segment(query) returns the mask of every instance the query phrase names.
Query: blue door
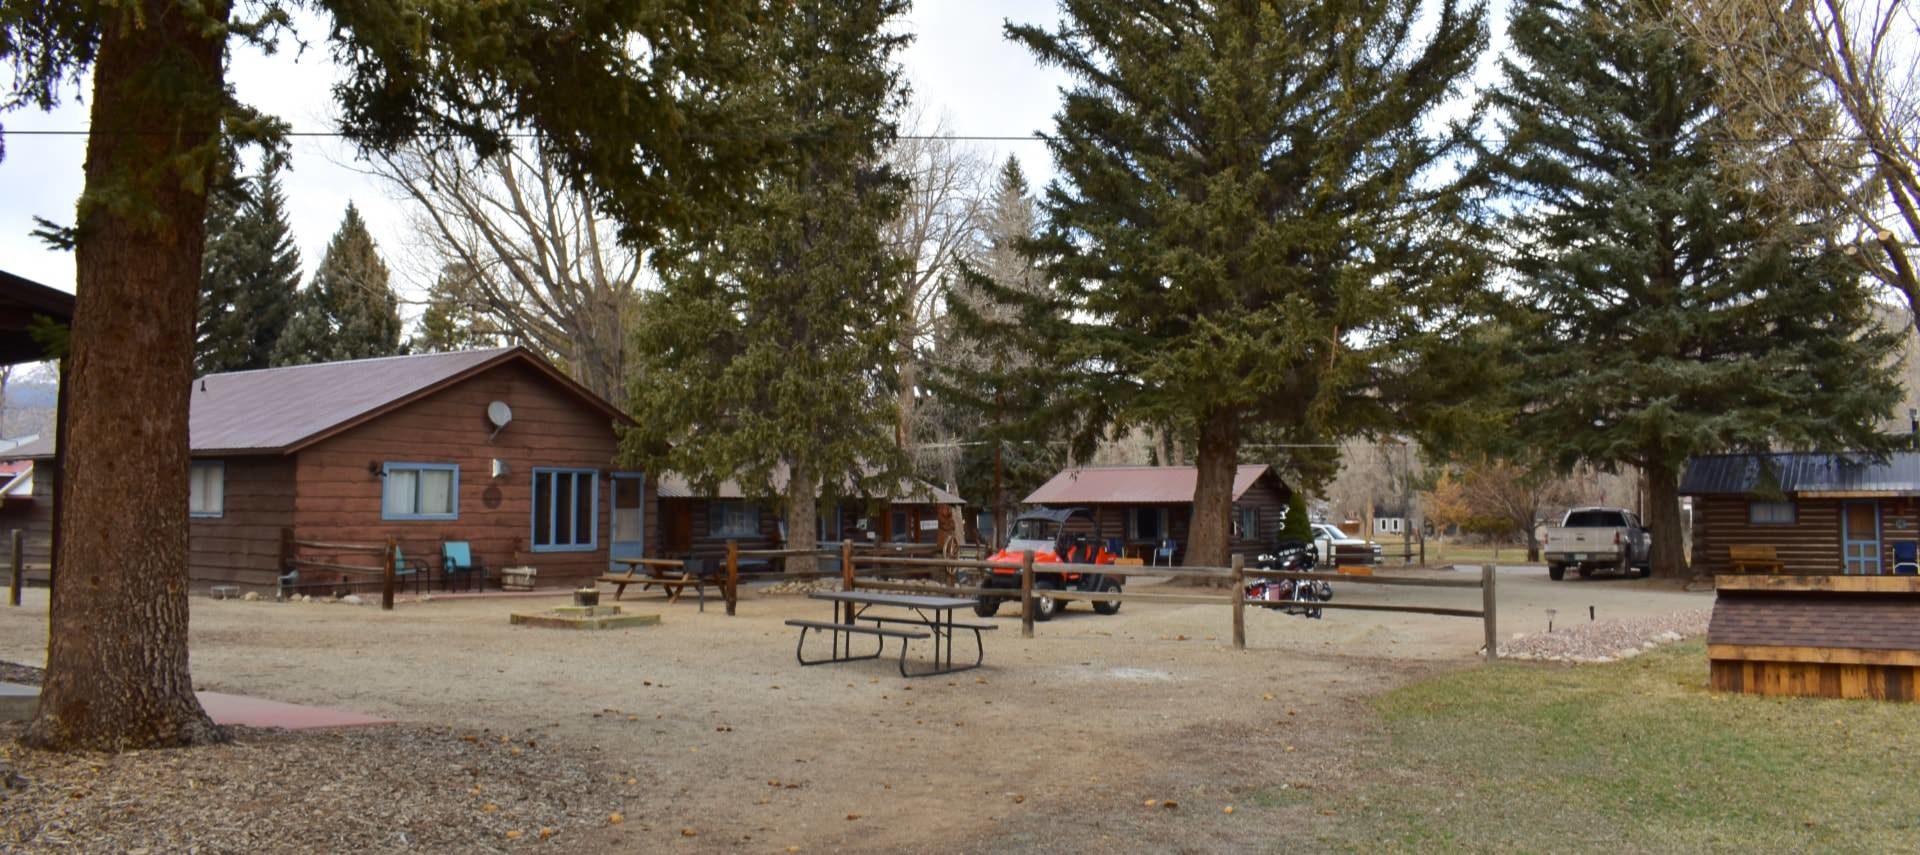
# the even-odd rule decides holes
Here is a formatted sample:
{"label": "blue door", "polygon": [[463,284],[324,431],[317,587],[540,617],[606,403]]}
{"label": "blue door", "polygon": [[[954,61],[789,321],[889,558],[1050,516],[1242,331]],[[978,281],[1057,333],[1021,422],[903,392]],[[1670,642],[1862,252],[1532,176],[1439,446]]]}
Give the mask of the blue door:
{"label": "blue door", "polygon": [[1880,515],[1878,501],[1850,501],[1842,504],[1842,539],[1845,573],[1851,575],[1877,575],[1882,572]]}
{"label": "blue door", "polygon": [[644,557],[644,514],[645,479],[642,473],[614,473],[609,480],[611,501],[609,549],[610,569],[625,570],[625,566],[612,564],[612,559]]}

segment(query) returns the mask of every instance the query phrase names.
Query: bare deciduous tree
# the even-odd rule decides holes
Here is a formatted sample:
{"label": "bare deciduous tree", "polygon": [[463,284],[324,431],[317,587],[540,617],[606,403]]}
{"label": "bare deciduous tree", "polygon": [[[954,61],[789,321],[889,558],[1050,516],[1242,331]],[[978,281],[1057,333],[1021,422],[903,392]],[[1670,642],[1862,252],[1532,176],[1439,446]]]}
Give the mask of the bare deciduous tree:
{"label": "bare deciduous tree", "polygon": [[[1902,295],[1910,308],[1920,309],[1920,280],[1913,255],[1920,244],[1920,18],[1909,0],[1797,0],[1784,4],[1768,0],[1695,0],[1683,20],[1713,57],[1729,99],[1729,130],[1741,138],[1728,147],[1729,159],[1758,169],[1754,179],[1776,192],[1844,200],[1845,239],[1875,277]],[[1801,83],[1810,78],[1823,83],[1824,100],[1810,104]]]}
{"label": "bare deciduous tree", "polygon": [[492,319],[507,335],[555,357],[576,380],[610,401],[623,402],[628,331],[636,308],[643,267],[641,257],[615,239],[616,228],[549,163],[526,152],[512,151],[482,160],[446,147],[415,145],[375,159],[373,170],[412,204],[413,229],[432,257],[431,277],[450,267],[467,273],[455,298],[465,301],[469,310]]}
{"label": "bare deciduous tree", "polygon": [[982,250],[991,164],[980,151],[950,137],[944,121],[929,124],[912,113],[901,123],[909,130],[896,140],[887,158],[894,172],[907,178],[912,186],[900,216],[888,225],[883,238],[909,263],[901,288],[902,310],[906,315],[897,346],[897,388],[900,414],[895,436],[901,449],[910,451],[917,433],[933,423],[919,407],[923,364],[935,347],[935,334],[943,320],[946,297],[963,264],[975,259]]}

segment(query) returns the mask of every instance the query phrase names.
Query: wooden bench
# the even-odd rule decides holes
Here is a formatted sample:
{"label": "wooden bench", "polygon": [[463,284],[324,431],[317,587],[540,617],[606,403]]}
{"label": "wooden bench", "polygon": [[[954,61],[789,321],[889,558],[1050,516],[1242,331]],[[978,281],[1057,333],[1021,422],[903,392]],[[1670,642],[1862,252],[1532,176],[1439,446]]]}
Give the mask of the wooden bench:
{"label": "wooden bench", "polygon": [[1729,547],[1730,569],[1735,573],[1756,573],[1779,574],[1784,573],[1784,563],[1778,558],[1776,548],[1771,545],[1738,545]]}

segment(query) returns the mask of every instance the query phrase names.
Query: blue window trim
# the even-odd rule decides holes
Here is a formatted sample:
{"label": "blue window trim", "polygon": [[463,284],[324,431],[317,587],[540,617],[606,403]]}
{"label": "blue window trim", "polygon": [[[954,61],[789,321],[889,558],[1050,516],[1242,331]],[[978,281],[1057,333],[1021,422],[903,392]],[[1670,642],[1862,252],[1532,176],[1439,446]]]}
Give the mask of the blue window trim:
{"label": "blue window trim", "polygon": [[[383,463],[381,474],[382,482],[380,508],[382,521],[440,521],[457,520],[459,516],[460,473],[458,464],[392,461]],[[452,473],[451,496],[451,514],[409,514],[393,513],[388,510],[387,495],[388,476],[395,471],[448,471]]]}
{"label": "blue window trim", "polygon": [[223,460],[191,460],[190,465],[190,479],[193,467],[210,466],[218,468],[221,488],[221,499],[219,510],[208,512],[197,512],[191,510],[191,496],[189,500],[189,518],[212,519],[224,517],[225,497],[225,465]]}
{"label": "blue window trim", "polygon": [[[548,467],[532,467],[530,471],[529,490],[529,543],[531,552],[592,552],[598,550],[599,490],[600,470],[588,468]],[[541,545],[535,538],[537,515],[543,512],[547,515],[549,533],[555,532],[558,522],[555,518],[558,503],[550,501],[544,511],[537,504],[537,479],[542,475],[570,474],[575,476],[586,475],[592,479],[590,493],[592,504],[590,513],[589,538],[586,543],[549,544]],[[570,480],[576,498],[578,494],[578,485]]]}
{"label": "blue window trim", "polygon": [[[1750,500],[1748,510],[1748,521],[1750,525],[1763,526],[1788,526],[1797,525],[1798,519],[1798,509],[1797,502],[1790,499],[1782,501],[1768,501]],[[1789,519],[1781,521],[1761,521],[1755,519],[1755,510],[1760,505],[1786,506],[1789,511]]]}

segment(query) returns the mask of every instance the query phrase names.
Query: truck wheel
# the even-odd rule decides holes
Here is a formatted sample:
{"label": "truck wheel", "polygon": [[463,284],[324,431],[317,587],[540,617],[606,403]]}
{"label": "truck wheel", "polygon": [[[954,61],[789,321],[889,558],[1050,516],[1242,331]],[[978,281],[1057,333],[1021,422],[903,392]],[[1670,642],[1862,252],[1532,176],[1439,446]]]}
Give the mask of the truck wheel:
{"label": "truck wheel", "polygon": [[1549,576],[1551,580],[1558,581],[1563,580],[1565,573],[1565,566],[1561,564],[1549,564],[1548,569]]}
{"label": "truck wheel", "polygon": [[983,598],[976,602],[974,606],[974,612],[977,616],[985,618],[994,616],[998,611],[1002,601],[998,598]]}
{"label": "truck wheel", "polygon": [[1046,581],[1036,581],[1034,585],[1034,619],[1037,623],[1051,620],[1055,615],[1064,610],[1065,602],[1050,595],[1050,592],[1060,590],[1058,582]]}
{"label": "truck wheel", "polygon": [[1636,569],[1639,578],[1649,578],[1651,575],[1651,567],[1650,562],[1648,563],[1639,565]]}
{"label": "truck wheel", "polygon": [[1593,569],[1590,565],[1582,564],[1577,567],[1577,574],[1582,579],[1588,579],[1592,577]]}
{"label": "truck wheel", "polygon": [[1623,553],[1616,568],[1619,575],[1623,577],[1632,577],[1634,569],[1629,555]]}
{"label": "truck wheel", "polygon": [[[1093,609],[1100,615],[1112,615],[1118,612],[1122,604],[1120,600],[1102,601],[1095,600],[1092,604]],[[1117,592],[1121,590],[1121,585],[1115,580],[1109,578],[1102,581],[1098,590],[1104,592]]]}

